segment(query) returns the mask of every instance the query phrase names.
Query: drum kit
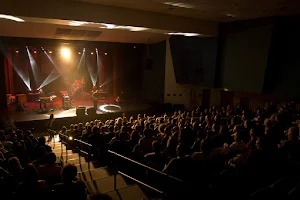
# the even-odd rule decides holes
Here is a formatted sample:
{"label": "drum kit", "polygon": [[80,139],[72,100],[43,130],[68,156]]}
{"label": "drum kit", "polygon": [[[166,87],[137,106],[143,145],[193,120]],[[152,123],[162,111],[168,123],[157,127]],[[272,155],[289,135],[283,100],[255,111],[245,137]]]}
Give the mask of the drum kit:
{"label": "drum kit", "polygon": [[79,80],[75,80],[73,83],[69,84],[67,81],[66,84],[67,89],[68,87],[69,93],[70,94],[73,96],[77,96],[81,95],[84,91],[85,85],[85,80],[83,79]]}

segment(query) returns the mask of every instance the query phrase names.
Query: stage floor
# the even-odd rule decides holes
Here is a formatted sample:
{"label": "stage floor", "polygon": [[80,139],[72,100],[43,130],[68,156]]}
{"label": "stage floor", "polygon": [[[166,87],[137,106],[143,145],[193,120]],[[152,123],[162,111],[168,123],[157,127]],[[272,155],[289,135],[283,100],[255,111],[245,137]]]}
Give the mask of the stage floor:
{"label": "stage floor", "polygon": [[[42,120],[49,119],[50,114],[54,114],[54,117],[58,119],[63,118],[76,117],[76,107],[86,107],[87,109],[93,107],[93,104],[91,100],[73,102],[73,107],[65,111],[62,107],[61,100],[59,100],[53,103],[53,110],[46,113],[39,113],[39,103],[26,103],[27,111],[20,112],[16,112],[15,109],[10,109],[9,115],[13,118],[15,122],[22,122],[29,121]],[[134,111],[138,111],[147,110],[150,106],[147,104],[138,104],[128,103],[120,105],[115,104],[113,101],[107,100],[103,100],[98,102],[98,110],[95,112],[98,114],[103,114]]]}

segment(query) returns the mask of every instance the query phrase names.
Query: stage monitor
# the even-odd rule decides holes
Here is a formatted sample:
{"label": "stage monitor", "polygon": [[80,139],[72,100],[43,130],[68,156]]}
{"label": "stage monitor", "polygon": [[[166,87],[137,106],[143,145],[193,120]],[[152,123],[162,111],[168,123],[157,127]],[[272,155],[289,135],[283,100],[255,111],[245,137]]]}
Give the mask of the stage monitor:
{"label": "stage monitor", "polygon": [[85,116],[86,112],[86,107],[78,107],[76,110],[76,115],[79,116]]}

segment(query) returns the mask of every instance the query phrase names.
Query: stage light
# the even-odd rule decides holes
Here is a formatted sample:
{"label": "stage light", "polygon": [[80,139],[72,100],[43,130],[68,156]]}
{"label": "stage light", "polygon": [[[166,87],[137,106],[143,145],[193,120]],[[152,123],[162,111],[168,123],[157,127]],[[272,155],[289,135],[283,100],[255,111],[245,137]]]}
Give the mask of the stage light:
{"label": "stage light", "polygon": [[82,52],[78,52],[79,56],[81,53]]}
{"label": "stage light", "polygon": [[28,48],[26,48],[28,56],[30,63],[31,69],[33,73],[33,77],[36,84],[37,85],[41,83],[41,77],[42,77],[40,73],[40,70],[35,60],[31,54]]}
{"label": "stage light", "polygon": [[106,52],[103,54],[108,55],[108,53]]}
{"label": "stage light", "polygon": [[14,51],[17,53],[19,53],[19,50]]}
{"label": "stage light", "polygon": [[50,54],[52,54],[52,51],[49,51]]}
{"label": "stage light", "polygon": [[34,54],[37,54],[37,52],[38,51],[34,50]]}
{"label": "stage light", "polygon": [[73,137],[70,136],[68,139],[71,140],[73,140]]}
{"label": "stage light", "polygon": [[61,54],[64,58],[69,59],[70,57],[70,53],[71,55],[70,50],[71,49],[66,48],[62,48],[61,50]]}
{"label": "stage light", "polygon": [[91,52],[91,56],[92,55],[95,53]]}
{"label": "stage light", "polygon": [[135,49],[136,47],[137,46],[132,47]]}

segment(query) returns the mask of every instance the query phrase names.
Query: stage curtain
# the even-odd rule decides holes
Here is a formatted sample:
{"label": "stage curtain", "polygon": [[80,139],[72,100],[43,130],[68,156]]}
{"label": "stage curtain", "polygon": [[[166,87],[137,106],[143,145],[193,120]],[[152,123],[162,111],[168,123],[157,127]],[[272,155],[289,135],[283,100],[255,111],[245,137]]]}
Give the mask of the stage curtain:
{"label": "stage curtain", "polygon": [[14,89],[13,72],[13,68],[11,52],[6,52],[4,58],[4,65],[5,79],[6,93],[9,94],[14,95],[15,93]]}

